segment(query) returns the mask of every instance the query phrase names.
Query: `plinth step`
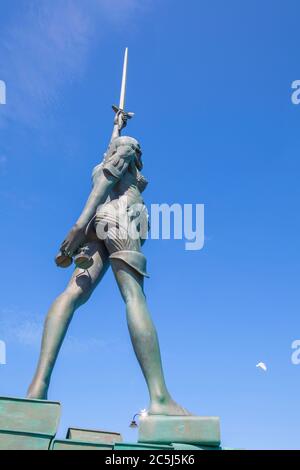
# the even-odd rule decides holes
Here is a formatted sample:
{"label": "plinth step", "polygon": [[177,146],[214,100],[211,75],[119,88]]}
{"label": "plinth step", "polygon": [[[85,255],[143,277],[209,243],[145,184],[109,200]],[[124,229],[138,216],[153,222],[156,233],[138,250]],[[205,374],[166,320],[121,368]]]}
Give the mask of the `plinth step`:
{"label": "plinth step", "polygon": [[150,443],[169,444],[173,442],[187,444],[193,444],[197,446],[202,446],[219,447],[220,443],[220,426],[218,417],[183,416],[146,415],[148,416],[140,416],[139,433],[138,441],[142,443]]}
{"label": "plinth step", "polygon": [[105,444],[112,445],[118,442],[122,442],[122,437],[120,433],[97,430],[93,430],[76,428],[69,428],[67,432],[66,439],[71,439],[77,441]]}
{"label": "plinth step", "polygon": [[49,449],[50,443],[57,431],[60,415],[60,404],[57,402],[52,402],[44,400],[34,400],[6,397],[0,397],[0,450],[45,450]]}
{"label": "plinth step", "polygon": [[94,450],[99,451],[103,450],[105,451],[109,450],[113,450],[113,445],[104,444],[88,442],[78,441],[70,439],[55,439],[52,444],[51,449],[52,450]]}

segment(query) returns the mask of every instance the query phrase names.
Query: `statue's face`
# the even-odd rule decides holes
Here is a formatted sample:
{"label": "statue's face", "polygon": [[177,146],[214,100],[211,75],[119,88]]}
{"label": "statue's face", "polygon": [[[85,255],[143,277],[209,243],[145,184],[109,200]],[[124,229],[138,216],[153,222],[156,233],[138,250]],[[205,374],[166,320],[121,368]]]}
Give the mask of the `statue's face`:
{"label": "statue's face", "polygon": [[135,149],[136,153],[136,155],[139,159],[142,155],[142,151],[140,145],[138,144]]}
{"label": "statue's face", "polygon": [[139,145],[135,147],[135,161],[136,167],[137,167],[139,171],[141,171],[143,167],[142,158],[141,160],[142,152],[140,147]]}

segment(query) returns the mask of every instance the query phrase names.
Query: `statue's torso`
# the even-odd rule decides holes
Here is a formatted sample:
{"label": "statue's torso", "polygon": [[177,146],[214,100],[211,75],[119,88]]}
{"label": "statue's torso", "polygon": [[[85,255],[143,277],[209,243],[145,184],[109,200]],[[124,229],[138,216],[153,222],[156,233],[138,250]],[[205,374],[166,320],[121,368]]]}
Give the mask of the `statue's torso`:
{"label": "statue's torso", "polygon": [[[110,224],[123,225],[125,220],[129,217],[131,220],[136,219],[148,226],[148,213],[142,197],[140,189],[143,185],[145,180],[143,180],[141,184],[141,178],[143,178],[133,165],[130,165],[126,171],[116,183],[110,192],[104,204],[99,205],[96,212],[96,216],[95,220],[96,224],[109,222]],[[93,185],[95,183],[100,174],[103,170],[103,165],[99,164],[93,171]]]}

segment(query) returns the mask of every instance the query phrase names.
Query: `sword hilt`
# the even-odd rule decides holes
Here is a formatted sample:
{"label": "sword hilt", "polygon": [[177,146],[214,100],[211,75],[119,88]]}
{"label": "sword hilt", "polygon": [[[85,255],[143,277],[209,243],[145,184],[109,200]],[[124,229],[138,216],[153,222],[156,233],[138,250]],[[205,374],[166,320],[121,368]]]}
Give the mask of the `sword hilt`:
{"label": "sword hilt", "polygon": [[132,112],[126,112],[122,109],[115,105],[112,105],[112,108],[116,114],[119,112],[120,112],[124,115],[129,119],[131,119],[134,115],[134,113]]}

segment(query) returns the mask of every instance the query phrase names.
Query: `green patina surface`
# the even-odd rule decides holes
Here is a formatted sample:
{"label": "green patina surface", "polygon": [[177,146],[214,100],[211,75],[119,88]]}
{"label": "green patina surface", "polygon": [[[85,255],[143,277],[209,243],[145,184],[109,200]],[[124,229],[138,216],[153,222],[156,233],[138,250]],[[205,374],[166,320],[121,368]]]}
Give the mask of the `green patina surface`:
{"label": "green patina surface", "polygon": [[118,442],[122,442],[123,440],[121,434],[119,433],[97,430],[92,430],[76,428],[69,428],[67,432],[66,439],[76,440],[74,441],[88,442],[104,444],[113,445]]}
{"label": "green patina surface", "polygon": [[48,449],[52,439],[55,437],[59,423],[60,413],[60,404],[56,402],[45,401],[41,400],[33,400],[14,398],[0,397],[0,450],[25,450],[29,449],[46,450]]}
{"label": "green patina surface", "polygon": [[158,443],[151,443],[147,444],[139,443],[118,443],[114,446],[114,450],[120,450],[118,451],[129,450],[173,450],[173,447],[168,445],[161,445]]}
{"label": "green patina surface", "polygon": [[59,440],[54,440],[51,446],[51,450],[103,450],[107,451],[108,450],[113,450],[114,446],[112,445],[98,443],[88,442],[78,441],[69,439],[61,440],[57,439]]}
{"label": "green patina surface", "polygon": [[139,442],[135,443],[122,442],[122,436],[118,433],[105,431],[74,428],[69,428],[65,439],[54,439],[57,431],[60,415],[60,404],[56,402],[3,397],[0,400],[0,450],[113,450],[117,451],[150,450],[164,450],[168,451],[181,450],[221,450],[220,442],[219,419],[212,417],[197,417],[187,416],[183,417],[149,416],[140,418]]}
{"label": "green patina surface", "polygon": [[186,444],[192,444],[200,446],[220,447],[220,429],[219,418],[215,417],[183,416],[167,416],[157,415],[149,416],[140,417],[139,436],[138,441],[146,443],[151,442],[156,442],[168,444],[174,442]]}
{"label": "green patina surface", "polygon": [[197,451],[202,450],[221,450],[223,449],[219,446],[207,446],[201,445],[203,446],[198,446],[190,444],[180,443],[172,443],[172,446],[174,450],[193,450]]}

